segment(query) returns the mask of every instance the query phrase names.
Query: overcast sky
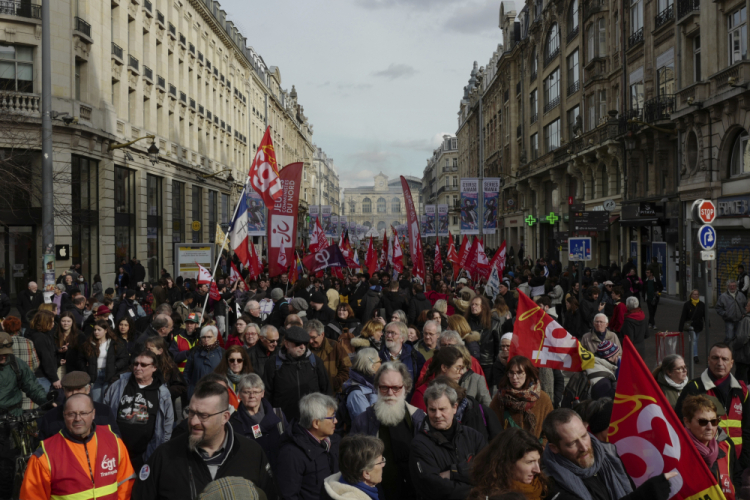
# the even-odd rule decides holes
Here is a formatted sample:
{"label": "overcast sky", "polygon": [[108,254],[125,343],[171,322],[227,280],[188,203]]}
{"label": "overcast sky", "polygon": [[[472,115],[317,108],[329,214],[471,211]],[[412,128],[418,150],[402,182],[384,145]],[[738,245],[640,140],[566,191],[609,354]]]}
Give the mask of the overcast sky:
{"label": "overcast sky", "polygon": [[405,173],[421,178],[426,161],[445,133],[456,134],[458,107],[474,61],[486,65],[501,39],[498,23],[500,1],[496,0],[275,0],[266,1],[221,0],[221,5],[267,64],[280,67],[283,88],[289,90],[295,85],[300,103],[314,128],[313,141],[333,158],[343,187],[373,184],[372,177],[380,171],[392,178]]}

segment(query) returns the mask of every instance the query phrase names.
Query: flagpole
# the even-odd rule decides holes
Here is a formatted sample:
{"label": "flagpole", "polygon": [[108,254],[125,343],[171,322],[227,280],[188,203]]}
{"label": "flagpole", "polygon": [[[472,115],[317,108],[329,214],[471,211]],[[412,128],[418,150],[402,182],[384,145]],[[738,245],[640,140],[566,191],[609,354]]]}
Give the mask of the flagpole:
{"label": "flagpole", "polygon": [[[214,276],[221,258],[224,247],[229,239],[229,235],[231,231],[227,231],[225,235],[224,241],[219,252],[218,251],[218,256],[214,266],[209,284],[209,291],[206,295],[202,308],[201,315],[201,321],[203,321],[208,299],[210,295],[211,284],[215,281]],[[232,217],[230,220],[235,220],[237,214],[243,197],[245,196],[247,185],[247,181],[246,181],[240,196],[237,203]]]}

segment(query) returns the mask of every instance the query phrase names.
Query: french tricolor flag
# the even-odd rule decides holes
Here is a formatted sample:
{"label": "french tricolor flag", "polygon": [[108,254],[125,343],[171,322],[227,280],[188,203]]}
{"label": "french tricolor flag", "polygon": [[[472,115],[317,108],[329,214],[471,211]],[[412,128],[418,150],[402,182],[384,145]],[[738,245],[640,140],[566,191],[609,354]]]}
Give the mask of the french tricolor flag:
{"label": "french tricolor flag", "polygon": [[248,231],[247,229],[248,223],[246,197],[244,191],[240,198],[239,206],[231,223],[229,238],[232,249],[243,265],[248,266],[250,261],[250,255],[248,247]]}

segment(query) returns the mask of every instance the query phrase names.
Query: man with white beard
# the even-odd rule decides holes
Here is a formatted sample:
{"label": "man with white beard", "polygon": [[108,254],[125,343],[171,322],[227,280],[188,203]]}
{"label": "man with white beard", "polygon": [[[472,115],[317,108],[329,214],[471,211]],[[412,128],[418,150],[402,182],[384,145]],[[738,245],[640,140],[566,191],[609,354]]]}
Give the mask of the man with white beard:
{"label": "man with white beard", "polygon": [[383,453],[386,464],[384,468],[381,486],[389,500],[410,500],[416,497],[408,467],[411,441],[421,427],[425,417],[424,412],[406,402],[406,395],[412,392],[413,384],[408,368],[402,363],[397,361],[390,361],[383,364],[374,376],[373,385],[378,394],[376,403],[353,420],[351,434],[365,434],[377,437],[382,440],[385,446]]}

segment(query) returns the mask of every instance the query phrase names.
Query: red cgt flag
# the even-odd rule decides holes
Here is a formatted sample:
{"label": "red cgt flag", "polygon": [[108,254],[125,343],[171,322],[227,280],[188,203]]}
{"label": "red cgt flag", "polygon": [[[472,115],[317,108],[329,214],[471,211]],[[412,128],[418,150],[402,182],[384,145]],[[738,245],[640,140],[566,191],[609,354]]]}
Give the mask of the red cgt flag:
{"label": "red cgt flag", "polygon": [[510,358],[516,355],[524,356],[530,359],[535,366],[576,372],[594,367],[594,359],[593,354],[584,349],[574,337],[542,310],[539,306],[519,290],[519,298],[517,312],[517,319],[515,323],[509,353]]}
{"label": "red cgt flag", "polygon": [[628,337],[623,338],[623,352],[617,384],[617,389],[609,429],[609,441],[615,445],[625,467],[637,487],[656,475],[675,471],[679,474],[670,480],[670,500],[724,499],[725,495],[696,449],[685,427],[680,421],[658,385]]}
{"label": "red cgt flag", "polygon": [[280,179],[269,125],[265,133],[254,158],[249,171],[249,177],[251,185],[262,198],[267,208],[272,208],[276,200],[280,199],[282,192],[282,183]]}
{"label": "red cgt flag", "polygon": [[400,243],[398,237],[396,230],[392,227],[393,233],[392,239],[393,245],[393,252],[391,260],[394,270],[398,273],[402,273],[404,269],[402,248]]}
{"label": "red cgt flag", "polygon": [[373,238],[371,235],[368,248],[365,257],[365,264],[368,269],[368,273],[372,276],[379,269],[378,265],[379,263],[377,253],[374,247],[373,242]]}

